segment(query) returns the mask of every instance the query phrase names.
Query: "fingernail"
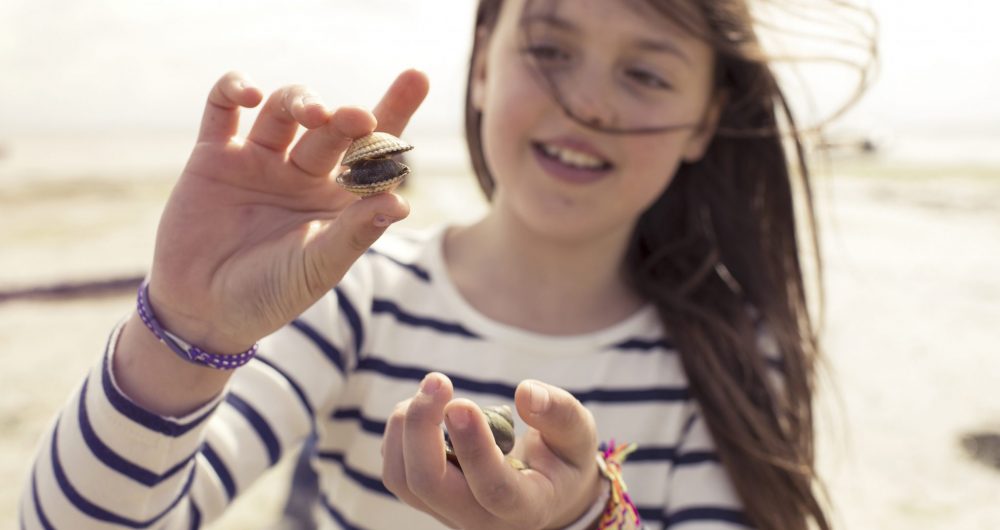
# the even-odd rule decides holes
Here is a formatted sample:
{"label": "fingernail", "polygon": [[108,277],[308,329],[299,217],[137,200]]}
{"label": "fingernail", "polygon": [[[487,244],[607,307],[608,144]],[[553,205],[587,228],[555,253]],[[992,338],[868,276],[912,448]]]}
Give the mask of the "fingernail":
{"label": "fingernail", "polygon": [[441,385],[440,381],[437,377],[433,377],[431,374],[427,374],[421,383],[420,388],[421,393],[428,395],[432,395],[439,389]]}
{"label": "fingernail", "polygon": [[529,399],[529,408],[531,412],[536,414],[544,412],[549,407],[549,393],[544,387],[531,381],[528,385]]}
{"label": "fingernail", "polygon": [[302,100],[303,106],[316,105],[323,107],[324,105],[321,99],[315,96],[305,96]]}
{"label": "fingernail", "polygon": [[470,417],[467,410],[460,408],[455,408],[447,413],[448,419],[452,427],[459,429],[464,429],[470,424]]}
{"label": "fingernail", "polygon": [[373,224],[377,227],[383,228],[388,226],[395,222],[395,220],[387,216],[381,214],[377,214],[373,220]]}

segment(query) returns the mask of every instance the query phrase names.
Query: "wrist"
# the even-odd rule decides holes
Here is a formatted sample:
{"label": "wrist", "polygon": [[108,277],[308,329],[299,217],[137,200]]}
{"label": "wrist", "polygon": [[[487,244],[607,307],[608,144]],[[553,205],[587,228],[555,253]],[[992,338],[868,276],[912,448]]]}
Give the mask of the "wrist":
{"label": "wrist", "polygon": [[116,342],[111,345],[111,369],[116,385],[123,394],[142,408],[155,414],[172,417],[182,417],[215,398],[224,388],[233,371],[213,369],[184,361],[151,334],[134,311],[118,333]]}
{"label": "wrist", "polygon": [[148,279],[147,300],[151,311],[155,311],[155,317],[165,330],[169,330],[174,335],[183,339],[186,343],[195,345],[204,350],[225,355],[234,355],[245,351],[257,342],[255,338],[240,338],[237,333],[225,333],[221,325],[204,318],[182,311],[177,311],[164,301],[171,297],[162,295],[161,289]]}
{"label": "wrist", "polygon": [[149,284],[147,279],[139,286],[137,297],[137,314],[144,325],[160,342],[164,344],[180,358],[193,364],[223,370],[231,370],[239,367],[250,361],[257,354],[258,344],[254,343],[249,349],[235,354],[223,354],[207,351],[198,346],[193,344],[164,328],[157,317],[149,300]]}

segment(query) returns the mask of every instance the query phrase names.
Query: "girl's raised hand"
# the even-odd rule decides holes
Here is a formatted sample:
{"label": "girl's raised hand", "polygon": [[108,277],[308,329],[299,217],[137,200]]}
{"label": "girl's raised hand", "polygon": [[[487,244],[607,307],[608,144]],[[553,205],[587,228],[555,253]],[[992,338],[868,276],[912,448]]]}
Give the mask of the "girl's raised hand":
{"label": "girl's raised hand", "polygon": [[[237,73],[228,73],[217,82],[209,96],[197,143],[161,217],[150,281],[150,298],[155,311],[165,328],[208,351],[231,354],[246,349],[259,339],[289,322],[335,285],[353,263],[390,225],[408,214],[408,206],[398,195],[382,194],[362,201],[339,186],[334,179],[340,158],[353,139],[363,136],[375,129],[399,135],[428,92],[428,82],[424,74],[413,70],[401,73],[372,113],[352,106],[330,111],[304,86],[286,86],[269,96],[246,138],[236,137],[241,107],[257,107],[264,95]],[[296,140],[300,125],[308,130]]]}
{"label": "girl's raised hand", "polygon": [[[389,490],[404,502],[433,516],[449,527],[480,530],[529,530],[563,528],[574,522],[596,502],[602,485],[595,459],[597,448],[596,428],[591,413],[567,391],[536,381],[523,381],[516,390],[515,399],[518,414],[529,426],[528,432],[518,440],[511,455],[529,466],[521,471],[509,464],[494,442],[485,418],[476,404],[464,399],[452,399],[453,392],[450,380],[442,374],[432,373],[425,377],[416,396],[399,404],[388,421],[383,440],[383,482]],[[462,469],[447,462],[441,426],[443,420]]]}

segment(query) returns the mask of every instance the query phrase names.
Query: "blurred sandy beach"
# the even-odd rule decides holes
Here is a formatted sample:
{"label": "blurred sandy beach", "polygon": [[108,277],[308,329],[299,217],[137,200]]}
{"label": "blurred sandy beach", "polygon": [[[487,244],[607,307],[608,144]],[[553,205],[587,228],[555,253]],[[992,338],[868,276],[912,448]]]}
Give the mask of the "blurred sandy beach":
{"label": "blurred sandy beach", "polygon": [[[990,397],[1000,382],[1000,364],[994,360],[1000,302],[1000,168],[928,166],[896,167],[862,159],[834,165],[816,183],[827,283],[826,345],[829,365],[820,404],[819,456],[837,508],[838,529],[991,529],[1000,527],[1000,472],[971,460],[958,441],[965,432],[1000,430],[1000,401]],[[0,230],[0,289],[141,274],[148,263],[157,218],[174,176],[166,173],[135,181],[91,175],[59,182],[43,179],[0,187],[0,208],[5,222]],[[77,300],[17,301],[0,304],[0,350],[5,368],[0,374],[0,475],[10,478],[0,486],[0,527],[15,527],[19,492],[37,441],[58,408],[98,356],[111,326],[133,306],[130,294]],[[414,213],[404,224],[413,228],[447,220],[462,221],[475,217],[484,205],[465,166],[416,165],[407,191]],[[238,501],[238,507],[213,529],[262,529],[284,501],[287,464]]]}
{"label": "blurred sandy beach", "polygon": [[[175,174],[148,174],[133,182],[112,171],[107,179],[91,173],[76,176],[48,174],[0,185],[0,209],[4,220],[0,232],[0,295],[21,289],[140,275],[148,268],[159,213],[174,181]],[[0,476],[8,478],[0,486],[0,528],[16,528],[19,496],[39,437],[54,418],[54,413],[82,381],[82,375],[98,358],[112,326],[133,307],[134,293],[118,291],[115,295],[78,299],[20,300],[0,304],[0,358],[6,367],[0,373]],[[484,204],[470,178],[456,174],[457,168],[438,167],[430,178],[412,178],[406,192],[413,204],[413,212],[405,224],[414,228],[448,220],[465,221],[477,216]],[[284,500],[287,465],[238,501],[241,506],[213,528],[232,529],[265,528]]]}

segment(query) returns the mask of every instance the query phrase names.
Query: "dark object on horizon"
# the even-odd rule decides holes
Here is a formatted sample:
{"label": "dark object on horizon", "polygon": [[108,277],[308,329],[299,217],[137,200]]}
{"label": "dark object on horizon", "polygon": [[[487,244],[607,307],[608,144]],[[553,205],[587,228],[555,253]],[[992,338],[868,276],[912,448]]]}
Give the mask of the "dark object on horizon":
{"label": "dark object on horizon", "polygon": [[868,136],[853,138],[833,138],[821,137],[816,145],[817,150],[829,152],[842,152],[868,154],[873,154],[879,151],[880,147],[874,139]]}
{"label": "dark object on horizon", "polygon": [[104,279],[57,283],[46,285],[8,289],[0,289],[0,303],[18,300],[59,300],[117,295],[136,290],[143,279],[143,275],[130,276]]}
{"label": "dark object on horizon", "polygon": [[962,435],[960,439],[960,443],[970,457],[977,462],[978,462],[994,469],[1000,471],[1000,432],[976,432]]}

